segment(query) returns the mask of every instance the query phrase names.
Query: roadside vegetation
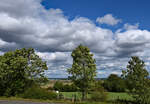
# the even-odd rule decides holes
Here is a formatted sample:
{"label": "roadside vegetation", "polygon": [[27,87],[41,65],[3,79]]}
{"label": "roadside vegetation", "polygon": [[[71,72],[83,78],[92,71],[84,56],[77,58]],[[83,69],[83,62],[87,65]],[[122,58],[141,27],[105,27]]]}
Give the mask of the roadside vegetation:
{"label": "roadside vegetation", "polygon": [[30,48],[26,49],[27,48],[18,49],[14,51],[7,52],[0,56],[0,99],[10,99],[15,100],[36,99],[40,101],[44,101],[51,102],[49,101],[58,102],[72,103],[81,104],[150,104],[150,85],[149,74],[146,69],[144,61],[137,56],[132,56],[128,63],[126,69],[123,69],[121,77],[115,74],[111,74],[108,78],[100,80],[96,80],[96,61],[93,57],[93,55],[88,47],[80,45],[73,50],[71,55],[73,59],[72,67],[67,70],[70,75],[67,81],[61,81],[59,80],[54,82],[50,81],[45,77],[44,72],[48,69],[45,61],[44,61],[35,53],[34,49]]}

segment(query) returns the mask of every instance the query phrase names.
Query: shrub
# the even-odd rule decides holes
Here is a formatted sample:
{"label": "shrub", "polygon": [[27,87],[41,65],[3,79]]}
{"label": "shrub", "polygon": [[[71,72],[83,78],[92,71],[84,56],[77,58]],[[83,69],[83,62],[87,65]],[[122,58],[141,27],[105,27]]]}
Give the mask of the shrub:
{"label": "shrub", "polygon": [[46,89],[42,89],[42,88],[36,86],[32,86],[32,87],[28,89],[21,95],[20,96],[24,98],[35,99],[41,99],[45,100],[50,99],[48,100],[55,99],[57,98],[57,94],[53,92],[47,91]]}
{"label": "shrub", "polygon": [[101,82],[99,81],[97,81],[93,87],[93,89],[91,89],[91,100],[96,101],[100,101],[105,102],[107,99],[108,98],[107,93],[101,85]]}
{"label": "shrub", "polygon": [[107,97],[107,92],[101,91],[95,91],[91,93],[91,100],[96,101],[100,101],[105,102],[107,100],[108,96]]}
{"label": "shrub", "polygon": [[53,91],[54,90],[53,87],[51,87],[51,86],[46,89],[49,91]]}

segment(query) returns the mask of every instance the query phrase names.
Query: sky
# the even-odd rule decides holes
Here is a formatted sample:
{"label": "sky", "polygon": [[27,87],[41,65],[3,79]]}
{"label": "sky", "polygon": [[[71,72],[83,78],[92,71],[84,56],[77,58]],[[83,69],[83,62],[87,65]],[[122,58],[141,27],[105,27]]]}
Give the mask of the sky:
{"label": "sky", "polygon": [[66,69],[70,68],[72,64],[72,59],[71,54],[72,50],[76,48],[80,44],[82,44],[89,47],[94,56],[96,60],[97,70],[97,77],[102,78],[109,76],[111,74],[116,74],[120,75],[122,70],[125,70],[129,60],[131,56],[138,56],[145,61],[146,67],[150,73],[150,27],[149,29],[150,23],[149,21],[150,15],[148,12],[150,9],[149,5],[150,1],[148,0],[14,0],[0,0],[0,56],[6,52],[22,48],[27,48],[31,47],[35,49],[37,54],[45,61],[47,61],[48,71],[45,72],[48,77],[53,78],[67,78],[68,74],[66,71]]}

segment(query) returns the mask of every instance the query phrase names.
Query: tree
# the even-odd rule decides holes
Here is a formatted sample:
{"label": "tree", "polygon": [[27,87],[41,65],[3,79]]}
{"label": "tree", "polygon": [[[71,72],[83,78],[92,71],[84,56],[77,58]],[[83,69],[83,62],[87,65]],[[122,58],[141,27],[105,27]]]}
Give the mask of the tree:
{"label": "tree", "polygon": [[4,55],[0,56],[0,95],[11,96],[17,95],[18,94],[24,92],[24,91],[27,87],[31,86],[32,83],[36,81],[39,81],[39,79],[45,79],[44,75],[44,71],[48,69],[45,61],[44,63],[41,58],[37,55],[35,53],[34,49],[30,48],[28,49],[22,48],[24,49],[18,49],[14,51],[6,52]]}
{"label": "tree", "polygon": [[87,94],[89,90],[93,84],[95,80],[94,78],[96,75],[96,66],[95,62],[96,62],[94,58],[93,60],[93,54],[90,53],[90,49],[88,47],[81,45],[80,45],[75,49],[74,49],[71,55],[73,59],[73,61],[72,68],[68,69],[69,74],[71,74],[70,78],[74,83],[82,92],[82,98],[83,100],[87,98]]}
{"label": "tree", "polygon": [[63,91],[64,86],[62,82],[60,81],[56,81],[53,87],[54,90],[59,91]]}
{"label": "tree", "polygon": [[[124,92],[126,88],[125,80],[120,77],[119,76],[115,74],[111,74],[104,82],[103,85],[105,89],[111,92]],[[119,83],[119,84],[118,85],[118,83]]]}
{"label": "tree", "polygon": [[132,59],[128,62],[127,69],[128,70],[121,72],[123,73],[122,76],[127,82],[127,85],[131,87],[128,87],[129,91],[129,92],[136,100],[139,104],[149,104],[150,102],[150,89],[149,85],[150,85],[148,78],[149,73],[147,71],[145,68],[145,66],[144,61],[140,60],[139,57],[135,56],[134,56],[130,58]]}

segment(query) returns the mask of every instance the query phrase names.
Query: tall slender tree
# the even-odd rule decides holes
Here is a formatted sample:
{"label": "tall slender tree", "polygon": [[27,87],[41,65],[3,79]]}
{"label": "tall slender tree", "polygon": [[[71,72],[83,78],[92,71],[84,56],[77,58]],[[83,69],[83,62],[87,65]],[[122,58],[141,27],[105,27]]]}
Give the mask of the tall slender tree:
{"label": "tall slender tree", "polygon": [[73,59],[73,61],[72,68],[68,69],[69,74],[71,74],[70,78],[79,89],[80,87],[80,89],[82,93],[82,98],[83,100],[87,98],[87,94],[89,90],[94,83],[95,79],[94,78],[96,75],[96,66],[95,62],[96,62],[94,58],[93,60],[93,54],[91,53],[89,48],[85,46],[81,45],[80,45],[75,49],[74,49],[71,55]]}
{"label": "tall slender tree", "polygon": [[129,85],[128,90],[129,88],[129,94],[130,94],[135,98],[138,103],[139,104],[150,104],[150,88],[149,84],[150,86],[149,80],[148,78],[149,74],[146,69],[145,66],[144,60],[143,62],[139,57],[135,56],[131,57],[131,60],[128,62],[127,69],[126,71],[123,71],[123,75],[122,73],[123,79],[124,77],[127,82],[128,87]]}

